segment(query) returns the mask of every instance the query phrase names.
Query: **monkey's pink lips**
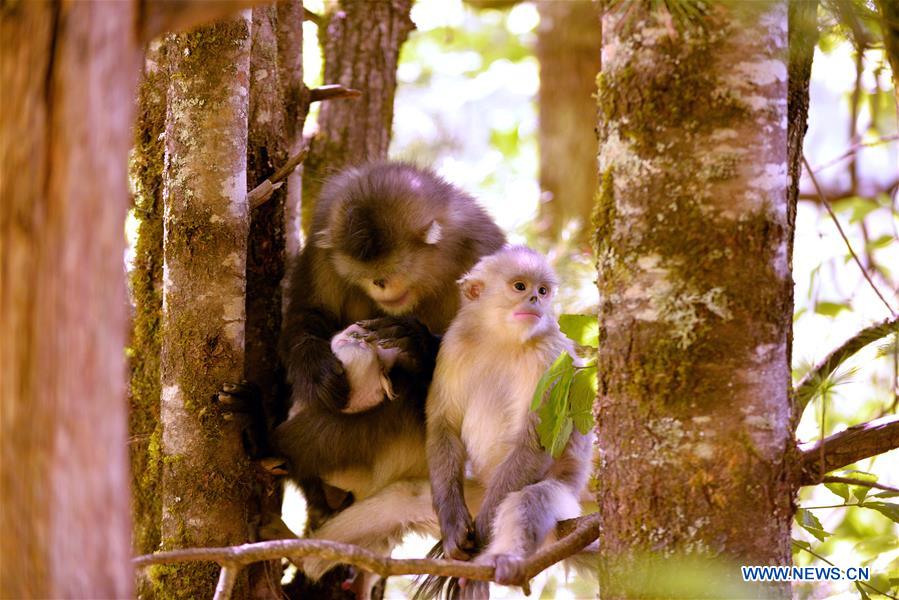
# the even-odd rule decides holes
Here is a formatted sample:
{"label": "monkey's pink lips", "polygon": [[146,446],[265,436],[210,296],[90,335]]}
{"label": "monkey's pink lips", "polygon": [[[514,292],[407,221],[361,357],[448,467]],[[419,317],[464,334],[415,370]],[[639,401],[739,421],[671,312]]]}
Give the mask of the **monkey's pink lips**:
{"label": "monkey's pink lips", "polygon": [[540,318],[540,314],[536,312],[532,311],[517,311],[513,313],[513,317],[518,318],[533,318],[538,319]]}
{"label": "monkey's pink lips", "polygon": [[379,303],[383,306],[389,308],[397,308],[401,307],[406,304],[410,296],[410,292],[406,290],[402,295],[395,299],[389,300],[380,300]]}

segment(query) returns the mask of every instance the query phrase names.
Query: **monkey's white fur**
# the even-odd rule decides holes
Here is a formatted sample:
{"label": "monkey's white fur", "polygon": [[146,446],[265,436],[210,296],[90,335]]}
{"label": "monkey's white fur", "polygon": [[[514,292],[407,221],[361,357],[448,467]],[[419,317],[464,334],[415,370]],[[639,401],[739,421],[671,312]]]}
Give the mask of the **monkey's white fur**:
{"label": "monkey's white fur", "polygon": [[[550,304],[557,278],[543,256],[525,247],[508,247],[482,260],[460,281],[464,296],[460,310],[443,338],[427,403],[429,446],[433,426],[446,427],[461,437],[475,480],[488,487],[504,465],[515,447],[534,434],[531,429],[530,403],[540,377],[560,354],[567,350],[574,358],[573,344],[560,331]],[[499,566],[499,561],[522,560],[548,539],[557,521],[580,515],[579,495],[585,486],[589,464],[589,452],[581,448],[563,452],[541,480],[506,494],[496,509],[490,544],[474,561]]]}

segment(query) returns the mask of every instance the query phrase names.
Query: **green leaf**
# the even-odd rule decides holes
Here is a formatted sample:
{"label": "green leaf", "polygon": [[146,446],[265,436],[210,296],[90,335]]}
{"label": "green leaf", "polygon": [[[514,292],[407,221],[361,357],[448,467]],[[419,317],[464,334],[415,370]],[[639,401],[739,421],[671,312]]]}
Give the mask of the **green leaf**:
{"label": "green leaf", "polygon": [[570,415],[580,434],[586,434],[594,428],[593,407],[597,392],[597,372],[595,366],[576,370],[572,383],[570,395]]}
{"label": "green leaf", "polygon": [[816,313],[826,316],[835,317],[841,312],[850,310],[849,304],[841,303],[828,302],[817,302],[814,309]]}
{"label": "green leaf", "polygon": [[598,340],[599,336],[598,321],[597,317],[593,315],[564,314],[559,317],[559,324],[562,331],[565,335],[578,344],[595,348],[598,348]]}
{"label": "green leaf", "polygon": [[573,362],[572,358],[567,352],[563,352],[554,362],[541,378],[538,382],[531,404],[531,410],[534,411],[540,406],[548,389],[556,384],[563,372],[573,369]]}
{"label": "green leaf", "polygon": [[[847,470],[843,472],[844,476],[870,483],[876,483],[878,477],[874,474],[856,470]],[[854,497],[861,503],[869,493],[871,488],[863,485],[853,485],[849,484],[849,489]]]}
{"label": "green leaf", "polygon": [[792,539],[792,543],[802,549],[806,550],[810,550],[812,545],[808,542],[804,540],[794,539]]}
{"label": "green leaf", "polygon": [[844,483],[824,483],[825,487],[836,495],[840,496],[843,500],[848,502],[850,494],[848,485]]}
{"label": "green leaf", "polygon": [[820,541],[824,542],[826,538],[832,534],[824,530],[822,525],[814,514],[810,510],[799,508],[796,513],[795,519],[798,525],[807,531]]}
{"label": "green leaf", "polygon": [[868,501],[861,504],[861,506],[875,510],[879,512],[894,522],[899,523],[899,504],[875,501]]}
{"label": "green leaf", "polygon": [[870,250],[875,250],[884,248],[888,247],[893,243],[894,239],[893,235],[888,234],[884,234],[873,240],[871,240],[866,244],[866,248]]}
{"label": "green leaf", "polygon": [[886,498],[890,498],[899,497],[899,492],[887,491],[883,491],[872,495],[872,497]]}
{"label": "green leaf", "polygon": [[858,592],[859,592],[861,600],[871,600],[871,598],[859,582],[854,582],[855,587],[856,587]]}
{"label": "green leaf", "polygon": [[556,434],[549,452],[554,458],[558,458],[563,452],[572,432],[573,422],[571,418],[566,417],[562,419],[560,430]]}
{"label": "green leaf", "polygon": [[[537,428],[538,437],[542,447],[551,452],[558,444],[558,438],[563,428],[568,409],[568,396],[574,372],[572,367],[562,373],[557,384],[553,386],[548,399],[537,410],[539,421]],[[562,446],[568,441],[566,437]]]}

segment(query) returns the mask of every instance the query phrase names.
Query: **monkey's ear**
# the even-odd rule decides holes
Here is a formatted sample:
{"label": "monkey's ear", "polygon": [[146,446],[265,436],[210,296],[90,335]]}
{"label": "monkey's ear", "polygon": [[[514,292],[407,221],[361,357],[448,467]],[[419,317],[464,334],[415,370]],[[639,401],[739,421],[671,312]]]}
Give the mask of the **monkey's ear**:
{"label": "monkey's ear", "polygon": [[429,227],[425,230],[423,239],[426,244],[435,245],[442,239],[442,226],[436,219],[431,222]]}
{"label": "monkey's ear", "polygon": [[462,291],[462,292],[466,299],[473,301],[479,299],[484,287],[484,282],[481,280],[473,278],[464,278],[458,282]]}

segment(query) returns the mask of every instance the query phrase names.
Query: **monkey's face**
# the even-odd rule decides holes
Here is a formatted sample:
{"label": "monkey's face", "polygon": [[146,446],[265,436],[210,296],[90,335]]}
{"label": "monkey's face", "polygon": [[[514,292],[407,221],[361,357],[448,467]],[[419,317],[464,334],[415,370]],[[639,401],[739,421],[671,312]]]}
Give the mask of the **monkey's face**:
{"label": "monkey's face", "polygon": [[477,310],[481,315],[482,326],[496,332],[497,336],[510,335],[513,341],[522,342],[555,332],[555,318],[552,301],[557,284],[555,275],[542,256],[528,249],[513,248],[505,250],[482,261],[462,282],[462,293],[472,306],[465,308]]}
{"label": "monkey's face", "polygon": [[442,291],[441,284],[447,283],[446,270],[453,266],[444,264],[443,254],[436,243],[431,243],[418,232],[405,232],[409,234],[384,245],[388,251],[380,254],[375,259],[361,260],[340,248],[332,249],[332,262],[338,274],[347,281],[359,287],[388,314],[399,316],[411,313],[423,298]]}

